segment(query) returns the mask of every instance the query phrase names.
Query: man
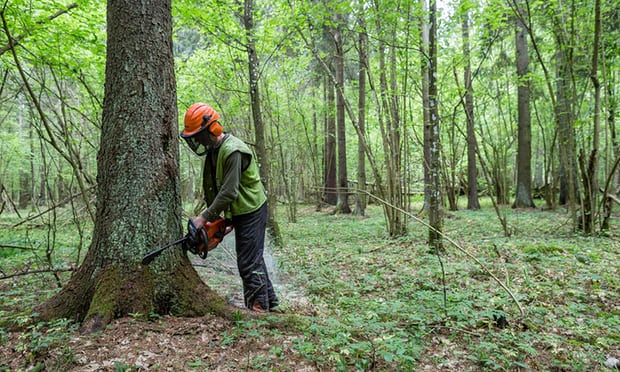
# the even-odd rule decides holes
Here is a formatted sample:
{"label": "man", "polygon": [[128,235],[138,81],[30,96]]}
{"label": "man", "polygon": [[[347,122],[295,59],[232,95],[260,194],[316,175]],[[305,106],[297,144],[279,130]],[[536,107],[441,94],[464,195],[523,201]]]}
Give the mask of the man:
{"label": "man", "polygon": [[263,256],[265,232],[268,209],[265,191],[261,182],[257,164],[250,149],[244,142],[230,134],[224,132],[218,120],[220,116],[212,107],[204,103],[195,103],[187,109],[184,120],[184,128],[180,135],[198,156],[206,155],[203,170],[203,189],[207,208],[192,220],[198,229],[218,217],[222,212],[233,221],[236,243],[237,265],[243,284],[244,301],[247,308],[257,312],[270,311],[279,304],[267,272]]}

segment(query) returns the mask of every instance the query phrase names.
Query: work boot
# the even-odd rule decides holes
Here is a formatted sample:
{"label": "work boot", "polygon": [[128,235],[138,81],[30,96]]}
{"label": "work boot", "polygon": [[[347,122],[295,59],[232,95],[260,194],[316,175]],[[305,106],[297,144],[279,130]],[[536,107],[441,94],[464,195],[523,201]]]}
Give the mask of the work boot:
{"label": "work boot", "polygon": [[264,313],[266,312],[257,300],[252,307],[251,310],[258,313]]}

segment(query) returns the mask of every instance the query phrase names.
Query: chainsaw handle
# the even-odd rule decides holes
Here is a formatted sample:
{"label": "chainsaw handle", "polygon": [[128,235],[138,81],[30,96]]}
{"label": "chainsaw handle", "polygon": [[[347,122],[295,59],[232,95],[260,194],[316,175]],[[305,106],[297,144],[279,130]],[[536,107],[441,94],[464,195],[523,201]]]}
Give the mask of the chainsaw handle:
{"label": "chainsaw handle", "polygon": [[206,221],[202,228],[206,233],[208,239],[217,238],[222,238],[233,230],[233,226],[231,221],[227,219],[219,218],[213,221]]}

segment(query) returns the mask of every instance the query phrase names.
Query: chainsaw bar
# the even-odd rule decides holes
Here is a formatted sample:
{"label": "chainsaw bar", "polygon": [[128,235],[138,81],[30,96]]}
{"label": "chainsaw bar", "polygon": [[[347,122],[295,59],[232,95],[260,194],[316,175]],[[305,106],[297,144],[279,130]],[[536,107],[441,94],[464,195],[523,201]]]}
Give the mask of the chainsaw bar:
{"label": "chainsaw bar", "polygon": [[186,241],[189,238],[186,236],[166,245],[156,250],[152,251],[145,255],[142,259],[142,265],[147,265],[151,262],[165,250],[175,245],[180,244]]}

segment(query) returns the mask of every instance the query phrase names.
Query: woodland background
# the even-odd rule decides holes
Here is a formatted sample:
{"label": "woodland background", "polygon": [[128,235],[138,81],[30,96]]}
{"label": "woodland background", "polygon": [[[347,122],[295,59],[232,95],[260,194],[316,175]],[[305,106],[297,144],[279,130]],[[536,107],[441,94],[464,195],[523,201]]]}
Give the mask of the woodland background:
{"label": "woodland background", "polygon": [[[456,195],[469,194],[468,208],[477,209],[476,195],[492,195],[498,204],[552,208],[565,204],[575,216],[574,226],[590,233],[607,228],[606,217],[617,194],[619,148],[617,135],[619,19],[617,2],[468,1],[438,2],[434,45],[436,56],[429,49],[429,17],[421,1],[391,1],[343,4],[336,2],[230,3],[219,1],[201,4],[179,1],[173,3],[175,63],[179,113],[195,101],[207,101],[222,113],[225,128],[254,145],[255,126],[264,126],[265,155],[264,175],[273,199],[287,204],[287,218],[294,221],[296,202],[305,201],[328,202],[342,211],[363,213],[367,191],[398,208],[409,210],[408,194],[425,191],[432,208],[432,187],[447,210],[457,210]],[[94,192],[102,106],[106,32],[104,2],[66,4],[52,1],[6,1],[3,8],[5,44],[2,50],[0,188],[3,211],[79,201],[92,220],[94,213],[88,202]],[[189,203],[199,198],[200,161],[181,145],[182,199]],[[405,233],[407,217],[386,207],[390,236]],[[7,35],[15,37],[18,53],[11,53]],[[430,96],[438,104],[428,105]]]}
{"label": "woodland background", "polygon": [[[616,1],[396,1],[342,2],[180,1],[172,2],[174,67],[179,118],[191,103],[204,100],[221,112],[223,127],[253,145],[261,162],[261,174],[271,197],[271,231],[281,254],[293,254],[281,268],[306,274],[311,296],[322,297],[330,322],[312,329],[290,352],[303,354],[318,366],[370,369],[395,363],[406,367],[422,360],[433,366],[416,342],[441,333],[441,346],[430,340],[440,358],[455,340],[464,349],[473,337],[475,346],[455,353],[475,366],[502,368],[600,366],[617,353],[618,315],[617,219],[620,151],[617,124],[620,52],[620,3]],[[97,153],[100,147],[106,58],[106,2],[5,1],[1,12],[3,36],[0,48],[0,214],[4,219],[2,254],[10,258],[34,249],[36,260],[2,262],[4,280],[45,271],[59,287],[67,280],[61,265],[80,264],[87,250],[96,213]],[[410,278],[418,287],[403,285],[385,310],[382,297],[365,303],[367,323],[352,316],[359,295],[390,290],[377,282],[396,279],[372,263],[395,259],[412,243],[419,249],[391,269],[402,274],[410,267],[441,267],[441,273],[417,272],[431,281]],[[185,214],[192,215],[200,203],[201,160],[180,142],[180,188]],[[445,290],[471,286],[476,293],[492,291],[521,271],[538,273],[533,285],[529,276],[515,281],[536,293],[532,298],[490,299],[480,309],[470,292],[449,296]],[[447,267],[448,284],[441,255],[448,245],[469,259],[509,265],[506,276],[477,288],[469,280],[493,275],[478,261],[480,269]],[[578,305],[567,303],[558,314],[548,304],[562,302],[561,293],[545,294],[538,281],[561,288],[563,261],[545,261],[556,254],[574,264],[568,283]],[[542,317],[512,324],[515,334],[478,332],[480,328],[505,327],[497,319],[524,312],[520,302],[545,304],[528,310]],[[23,335],[21,351],[37,362],[48,346],[42,347],[39,328],[51,324],[42,322]],[[519,331],[532,332],[532,346],[519,341]],[[542,339],[536,339],[547,322],[557,327]],[[18,306],[6,299],[7,309],[32,306],[32,297]],[[328,269],[331,257],[344,253],[344,261]],[[506,253],[499,237],[516,239],[507,244],[516,252]],[[358,273],[360,263],[373,267],[366,276]],[[149,157],[135,142],[134,157]],[[309,256],[319,246],[332,250]],[[551,319],[571,319],[558,326]],[[434,250],[419,250],[429,242]]]}

